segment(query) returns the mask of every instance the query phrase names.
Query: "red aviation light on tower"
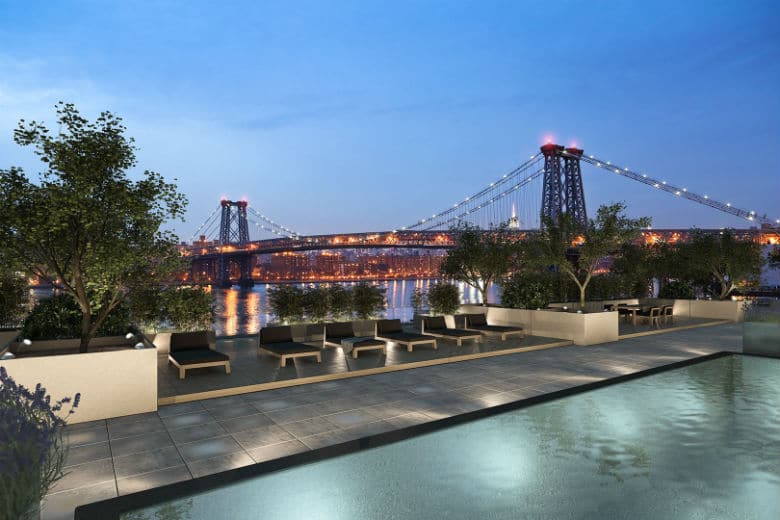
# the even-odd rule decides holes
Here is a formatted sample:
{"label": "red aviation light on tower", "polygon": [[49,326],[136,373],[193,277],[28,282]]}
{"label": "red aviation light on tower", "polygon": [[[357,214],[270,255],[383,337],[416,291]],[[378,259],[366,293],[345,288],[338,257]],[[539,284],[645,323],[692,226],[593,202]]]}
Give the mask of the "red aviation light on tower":
{"label": "red aviation light on tower", "polygon": [[571,146],[566,148],[565,149],[566,152],[572,155],[579,156],[577,157],[582,156],[583,152],[583,150],[574,146]]}
{"label": "red aviation light on tower", "polygon": [[540,147],[541,152],[546,156],[552,156],[561,151],[565,149],[563,146],[552,143],[548,143]]}

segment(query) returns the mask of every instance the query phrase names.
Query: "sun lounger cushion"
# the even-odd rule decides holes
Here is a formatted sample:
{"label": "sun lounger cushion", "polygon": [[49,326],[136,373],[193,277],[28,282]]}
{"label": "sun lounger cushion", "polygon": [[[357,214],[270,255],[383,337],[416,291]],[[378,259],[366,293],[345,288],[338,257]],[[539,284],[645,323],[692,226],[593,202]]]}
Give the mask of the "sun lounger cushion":
{"label": "sun lounger cushion", "polygon": [[318,348],[301,343],[293,342],[277,342],[271,343],[261,344],[261,348],[279,355],[306,353],[315,353],[320,352]]}
{"label": "sun lounger cushion", "polygon": [[467,314],[469,326],[478,326],[487,325],[486,315],[482,313],[477,314]]}
{"label": "sun lounger cushion", "polygon": [[398,332],[393,333],[382,333],[381,336],[389,339],[401,342],[405,342],[423,340],[429,339],[432,340],[436,339],[432,336],[420,334],[412,333]]}
{"label": "sun lounger cushion", "polygon": [[220,352],[206,348],[201,348],[199,349],[191,349],[175,352],[171,352],[170,356],[174,358],[179,365],[184,365],[225,361],[229,361],[229,356]]}
{"label": "sun lounger cushion", "polygon": [[373,346],[384,346],[386,342],[372,338],[364,338],[366,339],[361,339],[357,341],[352,342],[352,347],[357,348]]}
{"label": "sun lounger cushion", "polygon": [[444,316],[436,316],[432,317],[424,317],[424,326],[425,330],[434,330],[438,331],[443,329],[446,330],[447,328],[446,322]]}
{"label": "sun lounger cushion", "polygon": [[525,330],[521,327],[500,326],[494,325],[482,325],[480,326],[472,326],[471,329],[487,332],[507,333],[508,332],[519,332]]}
{"label": "sun lounger cushion", "polygon": [[354,330],[351,322],[347,322],[343,323],[328,323],[325,327],[326,340],[337,340],[344,338],[354,337]]}
{"label": "sun lounger cushion", "polygon": [[170,343],[170,353],[194,350],[209,349],[214,340],[214,333],[211,331],[198,331],[196,332],[183,332],[171,334]]}
{"label": "sun lounger cushion", "polygon": [[402,329],[400,319],[396,319],[392,320],[377,320],[377,333],[383,335],[395,333],[401,333]]}
{"label": "sun lounger cushion", "polygon": [[292,342],[292,336],[291,327],[287,326],[276,326],[274,327],[265,327],[260,330],[260,344],[265,345],[276,343],[285,343]]}

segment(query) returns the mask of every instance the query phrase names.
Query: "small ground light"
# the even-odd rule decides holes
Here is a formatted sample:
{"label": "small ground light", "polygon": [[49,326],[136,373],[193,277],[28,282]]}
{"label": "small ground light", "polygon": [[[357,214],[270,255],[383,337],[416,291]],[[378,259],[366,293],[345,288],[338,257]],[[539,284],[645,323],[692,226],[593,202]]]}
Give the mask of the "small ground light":
{"label": "small ground light", "polygon": [[6,360],[15,359],[15,355],[13,353],[9,352],[6,352],[0,356],[0,360]]}
{"label": "small ground light", "polygon": [[129,332],[125,335],[125,337],[127,340],[131,340],[135,337],[133,333]]}
{"label": "small ground light", "polygon": [[30,346],[32,345],[32,341],[30,339],[25,338],[22,342],[24,346]]}
{"label": "small ground light", "polygon": [[135,350],[136,349],[144,349],[145,347],[146,346],[142,343],[144,342],[139,342],[134,345]]}

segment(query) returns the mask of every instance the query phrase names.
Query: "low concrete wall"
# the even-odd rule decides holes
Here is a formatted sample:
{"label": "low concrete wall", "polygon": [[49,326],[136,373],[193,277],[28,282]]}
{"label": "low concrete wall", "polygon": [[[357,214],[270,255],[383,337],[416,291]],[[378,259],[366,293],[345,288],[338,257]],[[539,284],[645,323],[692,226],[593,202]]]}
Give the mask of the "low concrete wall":
{"label": "low concrete wall", "polygon": [[[13,353],[59,351],[72,349],[77,350],[80,345],[80,339],[58,339],[56,340],[34,340],[30,346],[26,346],[19,342],[12,345],[11,350]],[[123,336],[107,336],[93,338],[88,348],[93,349],[100,347],[131,347],[135,342],[130,341]],[[24,339],[20,336],[19,340]]]}
{"label": "low concrete wall", "polygon": [[744,321],[743,301],[725,300],[721,301],[717,300],[657,299],[646,299],[640,299],[640,305],[647,305],[659,306],[668,305],[673,305],[673,312],[675,316],[724,320],[728,320],[736,322],[740,322]]}
{"label": "low concrete wall", "polygon": [[0,353],[2,353],[6,348],[10,346],[12,342],[16,339],[19,334],[18,328],[13,330],[0,330]]}
{"label": "low concrete wall", "polygon": [[780,358],[780,323],[754,322],[743,322],[743,352],[747,354],[758,354]]}
{"label": "low concrete wall", "polygon": [[590,345],[618,340],[618,312],[571,313],[555,311],[516,309],[497,307],[485,307],[474,305],[465,305],[460,308],[461,313],[487,313],[489,323],[499,325],[511,325],[525,327],[527,334],[571,340],[577,345]]}
{"label": "low concrete wall", "polygon": [[[623,304],[634,305],[639,304],[639,298],[626,298],[622,299],[603,300],[585,301],[585,312],[602,312],[605,305],[614,305]],[[579,302],[565,302],[561,303],[555,302],[557,303],[550,303],[548,307],[560,308],[565,306],[571,309],[579,309]]]}
{"label": "low concrete wall", "polygon": [[82,353],[51,356],[24,357],[0,361],[0,366],[4,366],[11,377],[21,384],[34,388],[39,382],[55,400],[81,392],[81,402],[75,413],[67,418],[70,424],[153,411],[157,411],[157,358],[156,349],[137,349],[129,348],[115,351]]}

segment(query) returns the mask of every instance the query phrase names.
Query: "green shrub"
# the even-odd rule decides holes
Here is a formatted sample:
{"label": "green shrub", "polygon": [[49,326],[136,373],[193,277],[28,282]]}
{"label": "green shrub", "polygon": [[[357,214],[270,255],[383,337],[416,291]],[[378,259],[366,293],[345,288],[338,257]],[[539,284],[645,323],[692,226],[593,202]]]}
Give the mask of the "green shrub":
{"label": "green shrub", "polygon": [[[71,339],[81,337],[82,313],[75,299],[67,294],[60,294],[40,301],[25,319],[22,328],[22,337],[32,340]],[[128,305],[120,304],[109,314],[96,333],[96,337],[105,336],[119,336],[127,333],[130,322],[130,315]]]}
{"label": "green shrub", "polygon": [[456,285],[448,283],[436,283],[431,286],[428,291],[427,298],[430,309],[433,314],[454,314],[460,306],[460,292]]}
{"label": "green shrub", "polygon": [[22,278],[10,273],[0,277],[0,326],[11,325],[17,324],[24,314],[24,304],[27,300],[26,287],[26,281]]}
{"label": "green shrub", "polygon": [[290,285],[279,285],[269,289],[269,304],[272,312],[280,322],[288,324],[303,321],[304,310],[303,299],[303,290],[297,287]]}
{"label": "green shrub", "polygon": [[695,292],[694,288],[690,283],[679,281],[671,281],[660,288],[659,293],[659,298],[670,299],[695,299]]}
{"label": "green shrub", "polygon": [[420,288],[415,288],[412,294],[411,299],[411,305],[415,313],[420,314],[426,304],[426,295],[424,291]]}
{"label": "green shrub", "polygon": [[501,302],[503,306],[513,308],[524,308],[529,309],[546,308],[555,297],[555,286],[561,276],[554,273],[548,274],[526,273],[517,273],[502,282]]}
{"label": "green shrub", "polygon": [[339,284],[334,284],[328,288],[328,294],[330,306],[330,309],[333,319],[337,321],[351,318],[353,311],[353,295],[351,291]]}
{"label": "green shrub", "polygon": [[131,319],[141,328],[147,330],[157,330],[163,328],[171,328],[178,331],[210,330],[213,319],[212,297],[209,292],[199,287],[150,287],[135,289],[131,292],[128,303]]}
{"label": "green shrub", "polygon": [[303,303],[304,311],[308,321],[316,323],[320,323],[324,322],[330,310],[330,292],[327,287],[321,286],[314,286],[306,289],[303,294]]}
{"label": "green shrub", "polygon": [[361,282],[352,288],[353,304],[353,308],[357,318],[362,320],[369,319],[379,315],[385,309],[385,289],[365,282]]}

